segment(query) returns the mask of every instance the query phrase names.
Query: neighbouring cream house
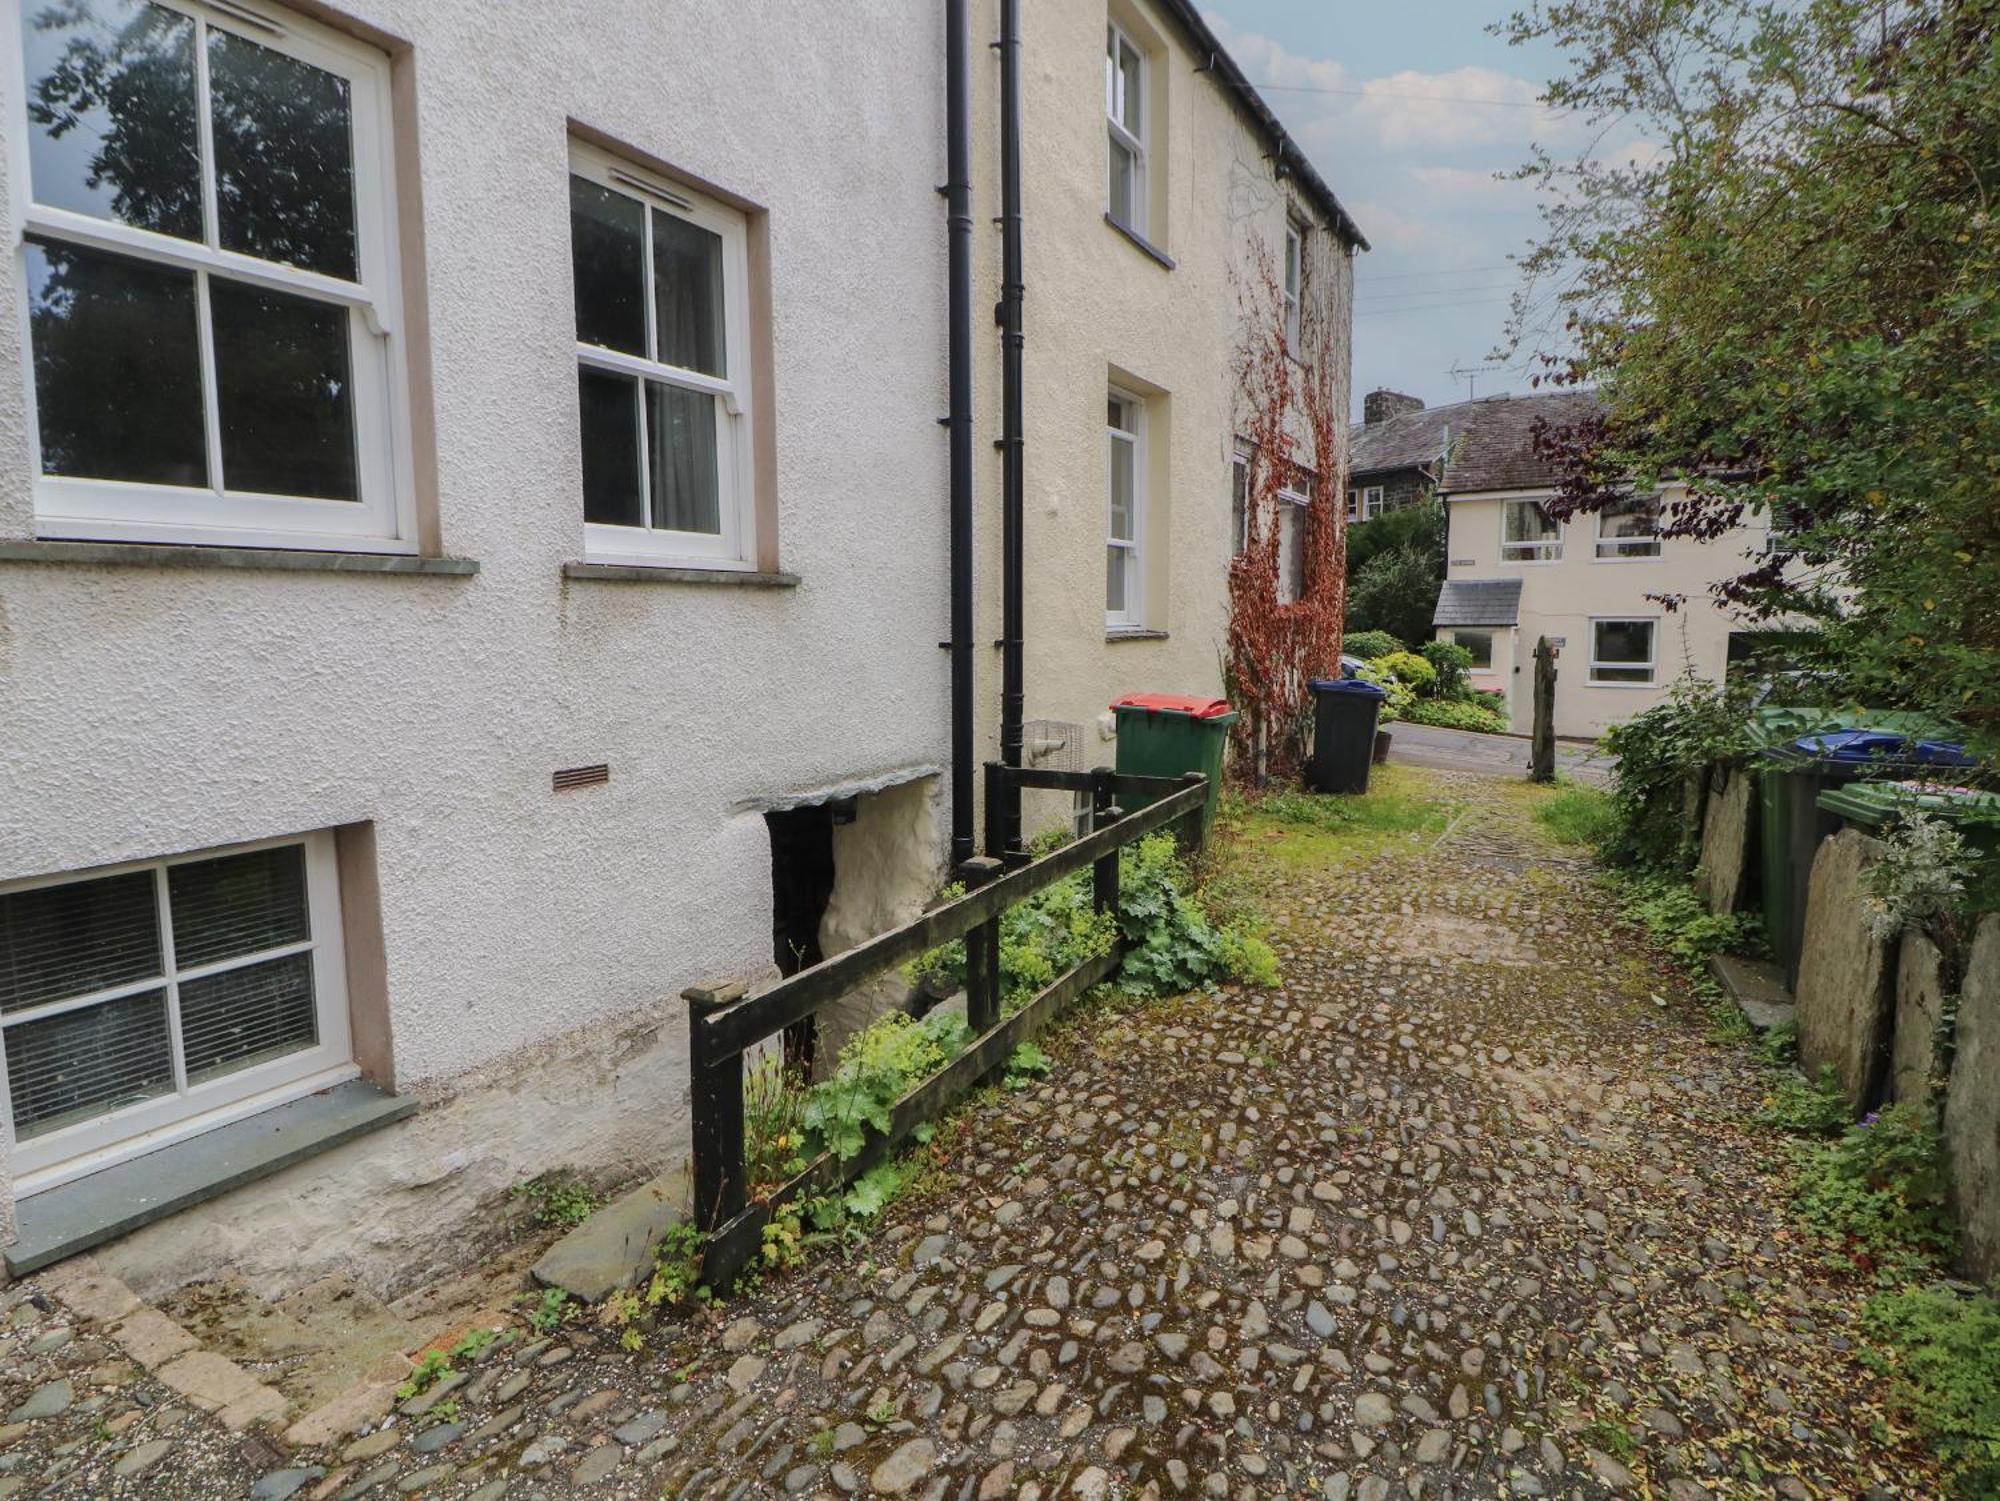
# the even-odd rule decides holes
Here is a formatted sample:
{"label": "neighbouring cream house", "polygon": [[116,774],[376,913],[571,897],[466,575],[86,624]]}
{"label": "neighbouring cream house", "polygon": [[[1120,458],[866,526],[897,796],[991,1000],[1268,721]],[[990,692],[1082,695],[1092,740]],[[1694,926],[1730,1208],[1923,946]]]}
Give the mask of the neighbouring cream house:
{"label": "neighbouring cream house", "polygon": [[7,0],[0,13],[9,263],[0,338],[0,1045],[16,1270],[126,1230],[100,1254],[143,1293],[228,1267],[264,1290],[344,1269],[385,1292],[469,1257],[510,1186],[558,1166],[622,1176],[677,1164],[687,1143],[686,985],[717,975],[769,974],[785,943],[836,948],[911,914],[938,880],[946,716],[945,320],[943,11],[919,0],[853,6],[320,0]]}
{"label": "neighbouring cream house", "polygon": [[1383,485],[1389,475],[1420,469],[1431,474],[1448,513],[1447,571],[1434,615],[1435,635],[1472,651],[1474,686],[1504,694],[1515,733],[1532,731],[1532,655],[1544,635],[1559,649],[1555,728],[1558,735],[1590,738],[1661,700],[1683,670],[1720,682],[1731,658],[1732,617],[1710,592],[1710,584],[1740,572],[1767,547],[1765,527],[1749,524],[1709,543],[1657,536],[1660,511],[1673,494],[1636,496],[1624,507],[1557,522],[1544,507],[1558,484],[1554,469],[1534,448],[1537,422],[1560,427],[1593,410],[1591,394],[1566,392],[1519,397],[1500,396],[1427,409],[1402,396],[1371,404],[1365,436],[1357,435],[1354,484]]}
{"label": "neighbouring cream house", "polygon": [[[1115,759],[1113,697],[1133,690],[1219,696],[1228,616],[1228,565],[1239,540],[1247,466],[1236,366],[1251,307],[1267,269],[1296,342],[1303,307],[1333,332],[1332,357],[1303,377],[1328,382],[1332,410],[1347,411],[1353,256],[1366,242],[1327,186],[1187,0],[1113,0],[1107,5],[1030,5],[1023,18],[1024,449],[1026,764],[1108,765]],[[1000,751],[999,654],[984,647],[1002,636],[999,537],[1002,457],[987,442],[1002,436],[1001,341],[985,336],[977,372],[979,479],[979,742],[986,757]],[[975,223],[984,229],[1001,215],[998,69],[975,73]],[[1341,478],[1300,472],[1285,486],[1290,539],[1310,505],[1335,503]],[[980,243],[974,304],[983,310],[1002,299],[1002,245],[997,229]],[[1029,827],[1046,825],[1065,811],[1055,794],[1031,794]],[[997,35],[1002,0],[976,0],[975,36]]]}

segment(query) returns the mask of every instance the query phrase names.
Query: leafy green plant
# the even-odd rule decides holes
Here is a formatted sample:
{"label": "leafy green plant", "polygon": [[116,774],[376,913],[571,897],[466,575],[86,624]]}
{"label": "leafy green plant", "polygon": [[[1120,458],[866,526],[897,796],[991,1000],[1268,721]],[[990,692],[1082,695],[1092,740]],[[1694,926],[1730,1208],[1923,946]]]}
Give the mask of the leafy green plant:
{"label": "leafy green plant", "polygon": [[1435,639],[1422,643],[1418,653],[1434,668],[1437,675],[1434,696],[1444,699],[1470,699],[1472,692],[1469,675],[1474,659],[1471,650],[1453,641]]}
{"label": "leafy green plant", "polygon": [[1438,681],[1437,669],[1424,656],[1408,651],[1401,651],[1368,660],[1368,665],[1378,671],[1392,675],[1420,698],[1430,696],[1435,692]]}
{"label": "leafy green plant", "polygon": [[1009,1058],[1005,1068],[1004,1082],[1006,1087],[1013,1090],[1026,1089],[1036,1078],[1048,1076],[1054,1063],[1037,1044],[1031,1040],[1020,1043]]}
{"label": "leafy green plant", "polygon": [[1984,1292],[1961,1294],[1942,1287],[1910,1288],[1876,1294],[1865,1307],[1864,1324],[1876,1345],[1862,1359],[1890,1376],[1892,1399],[1907,1412],[1946,1466],[1957,1496],[1988,1501],[2000,1496],[2000,1302]]}
{"label": "leafy green plant", "polygon": [[506,1339],[501,1330],[487,1328],[474,1328],[465,1333],[449,1352],[452,1360],[472,1360],[489,1347]]}
{"label": "leafy green plant", "polygon": [[1928,1106],[1907,1100],[1850,1126],[1838,1141],[1802,1149],[1795,1189],[1798,1214],[1805,1224],[1847,1248],[1859,1263],[1884,1280],[1901,1280],[1954,1254],[1957,1234],[1947,1206],[1945,1177],[1935,1119]]}
{"label": "leafy green plant", "polygon": [[1685,799],[1688,787],[1719,764],[1741,764],[1757,748],[1750,727],[1748,690],[1737,684],[1721,689],[1687,671],[1673,681],[1666,700],[1610,729],[1603,744],[1614,757],[1613,798],[1618,817],[1617,834],[1605,851],[1613,861],[1667,877],[1690,877],[1698,854],[1699,829],[1688,819]]}
{"label": "leafy green plant", "polygon": [[1912,924],[1941,919],[1948,923],[1955,917],[1975,870],[1974,856],[1960,832],[1954,826],[1915,807],[1903,809],[1883,832],[1876,857],[1863,872],[1865,917],[1872,932],[1879,938],[1892,939]]}
{"label": "leafy green plant", "polygon": [[1366,661],[1406,650],[1403,642],[1385,630],[1359,630],[1348,633],[1344,638],[1342,649],[1344,654]]}
{"label": "leafy green plant", "polygon": [[1417,701],[1416,692],[1405,681],[1376,662],[1365,662],[1354,674],[1357,678],[1382,688],[1386,694],[1379,711],[1379,723],[1387,724],[1405,716]]}
{"label": "leafy green plant", "polygon": [[1836,1136],[1850,1125],[1853,1114],[1831,1064],[1822,1065],[1815,1079],[1809,1080],[1790,1069],[1783,1073],[1755,1117],[1760,1123],[1794,1136],[1820,1138]]}
{"label": "leafy green plant", "polygon": [[1440,697],[1419,698],[1399,716],[1410,723],[1482,733],[1507,733],[1512,723],[1505,713],[1472,700]]}
{"label": "leafy green plant", "polygon": [[450,1355],[442,1349],[431,1349],[424,1352],[413,1367],[409,1376],[397,1389],[398,1399],[407,1400],[420,1394],[454,1373]]}
{"label": "leafy green plant", "polygon": [[1798,1050],[1798,1027],[1796,1021],[1786,1021],[1767,1030],[1759,1041],[1759,1053],[1762,1061],[1775,1068],[1790,1068],[1796,1061]]}
{"label": "leafy green plant", "polygon": [[654,1246],[654,1269],[643,1298],[649,1308],[678,1307],[691,1302],[706,1302],[712,1298],[712,1291],[700,1281],[703,1241],[699,1231],[690,1221],[669,1225]]}
{"label": "leafy green plant", "polygon": [[529,1204],[533,1221],[538,1226],[548,1228],[570,1228],[583,1223],[599,1206],[601,1200],[591,1186],[571,1171],[559,1169],[541,1174],[510,1190],[510,1195]]}
{"label": "leafy green plant", "polygon": [[1622,879],[1614,883],[1626,900],[1626,915],[1642,925],[1652,943],[1696,971],[1718,952],[1756,952],[1762,947],[1762,930],[1749,914],[1713,914],[1692,888],[1680,880],[1656,875]]}
{"label": "leafy green plant", "polygon": [[1278,972],[1275,952],[1241,920],[1218,925],[1211,920],[1169,835],[1155,834],[1122,851],[1118,924],[1127,947],[1117,984],[1130,995],[1169,995],[1228,978],[1255,984],[1275,984]]}
{"label": "leafy green plant", "polygon": [[1561,788],[1535,806],[1535,817],[1555,838],[1564,843],[1598,849],[1608,844],[1615,836],[1618,825],[1616,810],[1609,795],[1595,788],[1572,785]]}
{"label": "leafy green plant", "polygon": [[889,1013],[855,1035],[843,1049],[833,1076],[807,1090],[800,1118],[819,1144],[843,1161],[860,1153],[869,1130],[888,1132],[892,1107],[912,1087],[962,1051],[971,1033],[962,1015],[938,1010],[920,1023],[901,1013]]}
{"label": "leafy green plant", "polygon": [[744,1082],[744,1162],[749,1198],[760,1200],[805,1169],[806,1163],[807,1132],[803,1117],[805,1093],[781,1057],[767,1054],[746,1071]]}
{"label": "leafy green plant", "polygon": [[523,1299],[534,1303],[525,1316],[531,1328],[539,1334],[547,1335],[553,1332],[572,1317],[575,1311],[567,1292],[558,1286],[543,1289],[537,1300],[533,1294],[522,1294]]}

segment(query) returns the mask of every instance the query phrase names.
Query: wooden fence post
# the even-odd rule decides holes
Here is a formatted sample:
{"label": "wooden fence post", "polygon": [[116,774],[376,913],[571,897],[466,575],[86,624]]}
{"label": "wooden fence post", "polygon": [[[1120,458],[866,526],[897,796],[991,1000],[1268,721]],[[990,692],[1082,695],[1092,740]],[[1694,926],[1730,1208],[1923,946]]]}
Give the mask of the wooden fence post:
{"label": "wooden fence post", "polygon": [[1531,747],[1530,780],[1540,783],[1549,783],[1555,780],[1554,705],[1557,673],[1554,648],[1544,635],[1538,639],[1533,658],[1533,729]]}
{"label": "wooden fence post", "polygon": [[[974,1034],[984,1033],[1000,1020],[1000,976],[999,969],[1000,918],[996,916],[969,931],[965,936],[967,1020]],[[975,857],[961,863],[957,873],[970,892],[985,885],[1003,872],[1003,861],[990,857]],[[995,785],[989,780],[989,790]]]}
{"label": "wooden fence post", "polygon": [[689,1007],[691,1110],[695,1221],[697,1228],[708,1232],[729,1221],[745,1207],[743,1091],[743,1057],[740,1050],[715,1058],[706,1017],[742,999],[749,987],[741,980],[697,984],[681,992]]}
{"label": "wooden fence post", "polygon": [[[1117,913],[1120,897],[1120,851],[1115,849],[1093,864],[1093,903],[1095,911]],[[1125,815],[1117,804],[1112,779],[1116,773],[1109,767],[1100,766],[1092,769],[1092,829],[1109,827]]]}
{"label": "wooden fence post", "polygon": [[[1201,802],[1175,822],[1175,836],[1178,854],[1184,859],[1192,859],[1200,853],[1205,842],[1206,822],[1206,804]],[[1204,773],[1192,771],[1183,774],[1182,781],[1189,786],[1206,786],[1207,778]]]}

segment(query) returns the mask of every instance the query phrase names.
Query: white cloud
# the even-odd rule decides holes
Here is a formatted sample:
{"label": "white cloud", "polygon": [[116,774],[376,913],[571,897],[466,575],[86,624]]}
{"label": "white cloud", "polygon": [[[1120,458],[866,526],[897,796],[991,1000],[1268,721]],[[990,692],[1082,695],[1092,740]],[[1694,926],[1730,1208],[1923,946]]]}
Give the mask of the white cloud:
{"label": "white cloud", "polygon": [[1539,85],[1489,68],[1470,66],[1437,73],[1409,70],[1365,81],[1353,114],[1356,122],[1368,128],[1382,147],[1392,150],[1458,148],[1520,144],[1530,138],[1554,145],[1581,139],[1580,122],[1568,113],[1552,111],[1538,102]]}
{"label": "white cloud", "polygon": [[1408,175],[1430,197],[1461,208],[1476,206],[1510,208],[1531,207],[1536,191],[1531,183],[1499,177],[1489,170],[1449,166],[1419,165],[1408,168]]}
{"label": "white cloud", "polygon": [[1446,241],[1442,227],[1422,217],[1376,201],[1358,200],[1352,206],[1353,215],[1376,250],[1407,251],[1432,249]]}

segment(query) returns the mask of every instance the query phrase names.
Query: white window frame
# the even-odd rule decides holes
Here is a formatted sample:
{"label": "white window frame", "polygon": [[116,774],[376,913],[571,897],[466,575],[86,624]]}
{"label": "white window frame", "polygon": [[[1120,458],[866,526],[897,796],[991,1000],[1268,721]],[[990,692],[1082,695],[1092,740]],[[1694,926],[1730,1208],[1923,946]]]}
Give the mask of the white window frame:
{"label": "white window frame", "polygon": [[1607,563],[1657,561],[1662,555],[1662,545],[1658,534],[1661,506],[1657,497],[1651,498],[1635,496],[1626,498],[1628,503],[1642,503],[1648,506],[1654,522],[1652,532],[1639,536],[1615,536],[1606,534],[1604,527],[1607,510],[1601,508],[1596,514],[1593,561]]}
{"label": "white window frame", "polygon": [[[1590,617],[1588,680],[1591,686],[1610,688],[1649,688],[1657,686],[1659,617]],[[1639,625],[1648,626],[1649,655],[1646,662],[1605,662],[1598,659],[1598,627],[1605,625]],[[1644,679],[1604,679],[1599,677],[1600,670],[1633,671],[1643,668],[1646,674]]]}
{"label": "white window frame", "polygon": [[[1147,444],[1146,439],[1146,399],[1114,385],[1107,388],[1107,402],[1119,402],[1132,426],[1125,429],[1106,423],[1107,442],[1106,545],[1126,550],[1125,609],[1112,610],[1107,591],[1105,614],[1107,631],[1132,631],[1145,629],[1144,561],[1145,557]],[[1122,539],[1111,535],[1112,470],[1120,443],[1130,445],[1132,462],[1131,539]]]}
{"label": "white window frame", "polygon": [[[0,25],[7,26],[9,233],[20,312],[18,319],[37,534],[47,538],[398,552],[416,552],[407,374],[404,357],[389,60],[379,51],[289,12],[213,7],[194,0],[153,0],[196,20],[196,110],[202,170],[204,240],[201,244],[33,201],[26,116],[26,60],[20,32],[20,7],[33,0],[15,0],[0,9]],[[195,275],[209,488],[45,475],[42,471],[27,284],[27,239],[29,234],[190,272]],[[205,29],[220,29],[338,75],[350,83],[358,280],[352,282],[219,248]],[[344,307],[348,318],[358,502],[258,494],[217,488],[223,473],[208,295],[209,275]]]}
{"label": "white window frame", "polygon": [[[1107,165],[1105,210],[1118,225],[1140,236],[1148,234],[1150,178],[1146,140],[1150,130],[1150,61],[1147,53],[1123,26],[1114,20],[1107,21],[1106,81]],[[1132,210],[1130,222],[1119,219],[1113,208],[1112,182],[1115,169],[1110,143],[1115,141],[1131,153],[1133,163],[1130,199]],[[1123,124],[1123,91],[1125,84],[1119,48],[1129,49],[1137,62],[1134,74],[1138,81],[1138,130],[1136,134]]]}
{"label": "white window frame", "polygon": [[1288,219],[1285,226],[1283,251],[1284,255],[1282,297],[1284,331],[1288,350],[1295,356],[1299,356],[1302,333],[1302,293],[1304,281],[1304,232],[1295,220]]}
{"label": "white window frame", "polygon": [[[740,211],[631,165],[609,153],[572,138],[570,145],[570,171],[644,207],[642,253],[647,344],[653,346],[657,309],[652,280],[653,209],[715,233],[723,242],[725,378],[578,341],[575,345],[579,366],[637,378],[649,381],[717,396],[717,476],[720,531],[715,534],[582,521],[586,561],[749,570],[756,569],[752,368],[749,332],[747,220]],[[647,443],[648,407],[642,398],[638,433],[641,514],[651,518],[651,476]],[[577,514],[582,515],[581,455],[579,451]]]}
{"label": "white window frame", "polygon": [[1363,520],[1379,518],[1386,510],[1384,486],[1370,486],[1363,489],[1361,517]]}
{"label": "white window frame", "polygon": [[[11,1155],[16,1195],[25,1196],[359,1076],[353,1063],[339,886],[332,832],[318,831],[0,884],[0,894],[103,879],[138,871],[155,871],[162,967],[159,975],[14,1012],[5,1018],[5,1028],[132,994],[165,988],[175,1083],[174,1091],[14,1143]],[[182,970],[175,966],[166,873],[171,867],[286,845],[304,845],[309,937],[303,941]],[[319,1041],[308,1048],[190,1085],[185,1075],[178,995],[179,982],[296,952],[311,952]],[[12,1135],[11,1096],[7,1087],[4,1048],[0,1048],[0,1110]]]}
{"label": "white window frame", "polygon": [[1360,519],[1361,491],[1356,488],[1349,488],[1346,493],[1346,518],[1350,523]]}
{"label": "white window frame", "polygon": [[[1305,597],[1303,588],[1294,591],[1292,584],[1292,572],[1300,563],[1310,523],[1310,511],[1315,491],[1314,475],[1295,470],[1292,479],[1278,491],[1279,555],[1278,559],[1277,602],[1282,605],[1296,604]],[[1309,584],[1310,579],[1303,579],[1301,584]],[[1296,525],[1296,536],[1291,530]]]}
{"label": "white window frame", "polygon": [[[1547,516],[1546,508],[1540,498],[1503,499],[1500,511],[1500,562],[1525,565],[1560,563],[1564,555],[1566,529],[1562,523]],[[1531,505],[1540,508],[1555,530],[1552,539],[1530,542],[1514,542],[1507,539],[1507,520],[1514,506]]]}

